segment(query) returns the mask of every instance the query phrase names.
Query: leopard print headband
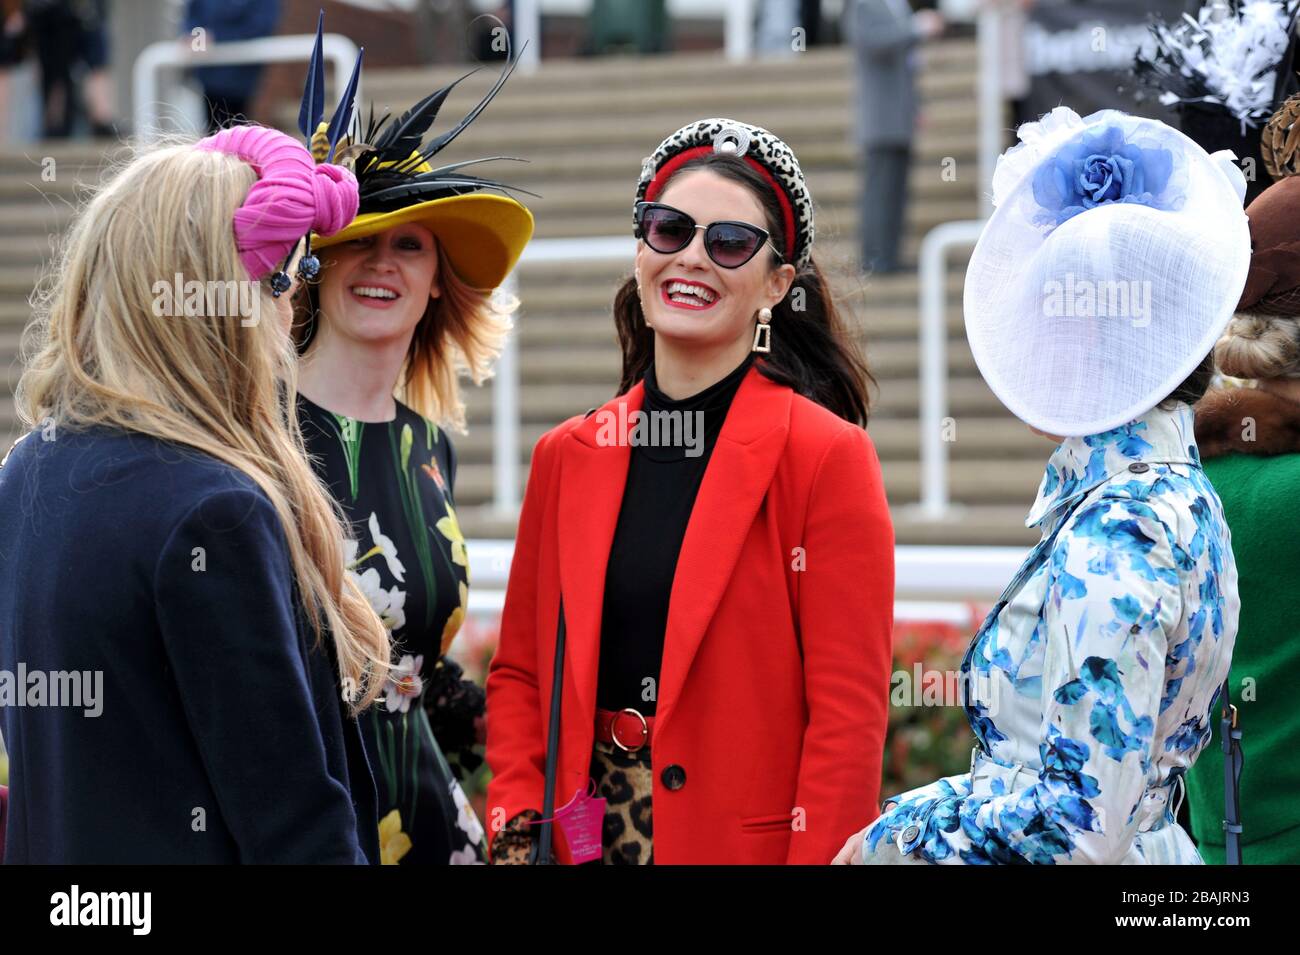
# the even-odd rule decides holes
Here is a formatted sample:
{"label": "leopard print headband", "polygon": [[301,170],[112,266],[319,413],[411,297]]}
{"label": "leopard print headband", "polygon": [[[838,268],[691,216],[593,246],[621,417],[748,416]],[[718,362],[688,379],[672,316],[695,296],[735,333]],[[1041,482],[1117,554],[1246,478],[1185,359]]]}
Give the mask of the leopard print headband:
{"label": "leopard print headband", "polygon": [[702,119],[683,127],[665,139],[650,157],[643,161],[635,202],[654,199],[672,173],[690,158],[711,153],[728,153],[744,158],[769,181],[784,213],[785,259],[801,269],[809,264],[814,236],[813,202],[797,159],[785,143],[764,128],[724,118]]}

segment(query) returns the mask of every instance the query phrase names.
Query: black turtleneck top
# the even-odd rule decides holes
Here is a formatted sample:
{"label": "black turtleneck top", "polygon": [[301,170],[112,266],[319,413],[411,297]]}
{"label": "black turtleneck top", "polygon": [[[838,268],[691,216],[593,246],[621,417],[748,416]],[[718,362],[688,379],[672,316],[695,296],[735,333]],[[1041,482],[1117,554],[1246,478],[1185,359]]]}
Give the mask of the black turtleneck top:
{"label": "black turtleneck top", "polygon": [[[639,439],[629,420],[631,451],[627,481],[607,566],[602,617],[597,706],[614,711],[631,706],[647,716],[655,713],[670,594],[682,541],[704,473],[733,398],[752,363],[752,354],[729,375],[697,394],[675,401],[659,391],[652,365],[644,377],[645,432]],[[671,443],[647,444],[653,439],[671,439]]]}

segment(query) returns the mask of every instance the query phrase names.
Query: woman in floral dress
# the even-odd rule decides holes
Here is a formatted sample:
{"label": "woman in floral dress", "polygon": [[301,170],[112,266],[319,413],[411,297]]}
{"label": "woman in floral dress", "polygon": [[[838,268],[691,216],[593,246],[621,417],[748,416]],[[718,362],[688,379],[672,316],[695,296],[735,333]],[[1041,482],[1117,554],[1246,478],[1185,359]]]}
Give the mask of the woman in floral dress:
{"label": "woman in floral dress", "polygon": [[[454,476],[454,451],[444,432],[407,406],[396,402],[392,420],[370,422],[329,410],[302,394],[298,402],[304,439],[319,474],[344,509],[356,539],[345,542],[345,565],[392,636],[395,663],[383,700],[360,718],[380,801],[380,839],[383,862],[473,863],[481,860],[482,829],[447,764],[436,736],[441,735],[448,751],[467,750],[478,741],[474,725],[481,717],[481,697],[472,685],[463,686],[458,666],[443,657],[464,618],[468,584],[467,558],[448,483]],[[312,387],[319,400],[338,405],[337,395]],[[462,752],[460,763],[475,766],[473,752]]]}
{"label": "woman in floral dress", "polygon": [[1202,858],[1177,820],[1186,772],[1210,739],[1214,702],[1229,669],[1240,609],[1236,570],[1222,504],[1201,468],[1190,407],[1203,395],[1215,371],[1210,350],[1230,319],[1246,278],[1251,245],[1241,204],[1246,182],[1228,157],[1207,154],[1186,137],[1161,123],[1106,110],[1084,118],[1062,107],[1020,130],[1021,144],[1002,156],[992,181],[996,209],[976,247],[966,275],[964,310],[973,355],[989,387],[1031,429],[1057,443],[1026,521],[1043,533],[974,638],[962,664],[965,710],[976,739],[969,770],[886,800],[883,815],[847,843],[836,862],[960,864],[1199,864]]}
{"label": "woman in floral dress", "polygon": [[[384,863],[471,864],[486,861],[484,831],[448,763],[448,755],[469,772],[482,763],[475,747],[483,742],[483,694],[445,655],[465,616],[468,598],[468,557],[453,503],[456,456],[444,426],[463,431],[465,416],[456,380],[465,369],[477,384],[487,376],[509,328],[510,306],[492,298],[532,234],[532,216],[514,199],[478,191],[455,172],[444,178],[427,162],[444,142],[411,152],[431,123],[442,96],[435,94],[395,122],[374,124],[340,155],[357,173],[362,209],[350,227],[313,245],[322,251],[320,281],[300,295],[295,334],[301,350],[299,416],[308,452],[351,523],[354,538],[343,542],[347,566],[392,636],[394,670],[382,702],[361,720],[379,797],[381,855]],[[401,199],[384,198],[397,184]]]}

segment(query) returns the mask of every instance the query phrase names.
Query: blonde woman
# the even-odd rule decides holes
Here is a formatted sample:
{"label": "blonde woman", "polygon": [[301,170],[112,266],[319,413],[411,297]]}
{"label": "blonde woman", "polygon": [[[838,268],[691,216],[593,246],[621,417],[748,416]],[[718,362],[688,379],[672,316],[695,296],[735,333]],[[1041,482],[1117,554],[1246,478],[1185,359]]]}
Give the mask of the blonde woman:
{"label": "blonde woman", "polygon": [[376,699],[387,675],[388,647],[379,621],[344,572],[339,518],[307,463],[290,407],[294,366],[286,299],[273,292],[293,282],[280,264],[310,229],[334,233],[356,214],[356,181],[340,166],[314,165],[305,148],[274,130],[240,126],[193,145],[169,146],[140,156],[103,187],[83,210],[41,298],[33,352],[18,387],[18,408],[30,430],[0,470],[0,668],[23,699],[0,699],[0,723],[11,757],[7,863],[378,862],[374,791],[355,714]]}
{"label": "blonde woman", "polygon": [[482,763],[484,693],[445,655],[465,616],[468,598],[468,558],[454,507],[456,454],[445,429],[465,430],[457,376],[464,371],[477,383],[487,376],[509,328],[509,306],[494,303],[489,293],[504,280],[531,234],[533,217],[514,199],[470,190],[486,181],[469,181],[456,169],[434,170],[428,162],[447,137],[412,152],[410,136],[421,136],[446,90],[425,100],[395,122],[373,125],[347,152],[354,160],[361,196],[359,217],[331,238],[314,240],[322,262],[321,278],[298,298],[302,306],[299,410],[304,437],[320,474],[349,517],[357,543],[348,545],[346,564],[391,632],[395,667],[382,705],[361,720],[379,794],[383,860],[405,864],[474,864],[487,860],[484,832],[447,759],[468,773]]}

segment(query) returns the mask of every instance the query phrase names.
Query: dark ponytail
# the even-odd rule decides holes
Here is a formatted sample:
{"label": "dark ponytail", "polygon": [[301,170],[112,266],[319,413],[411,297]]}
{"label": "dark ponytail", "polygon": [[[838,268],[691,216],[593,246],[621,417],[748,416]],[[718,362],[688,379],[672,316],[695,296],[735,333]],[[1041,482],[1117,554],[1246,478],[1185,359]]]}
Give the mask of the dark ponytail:
{"label": "dark ponytail", "polygon": [[[837,310],[826,279],[813,259],[797,273],[786,296],[772,310],[772,351],[755,363],[760,373],[823,406],[845,420],[865,427],[869,414],[868,386],[875,383],[865,360]],[[625,393],[641,380],[653,359],[653,332],[646,326],[634,278],[630,277],[621,285],[614,300],[614,318],[624,361],[619,393]],[[748,187],[761,203],[772,242],[778,248],[786,247],[780,206],[769,185],[749,164],[733,156],[712,154],[685,162],[672,176],[701,168]],[[781,259],[769,249],[773,269],[780,265]]]}

